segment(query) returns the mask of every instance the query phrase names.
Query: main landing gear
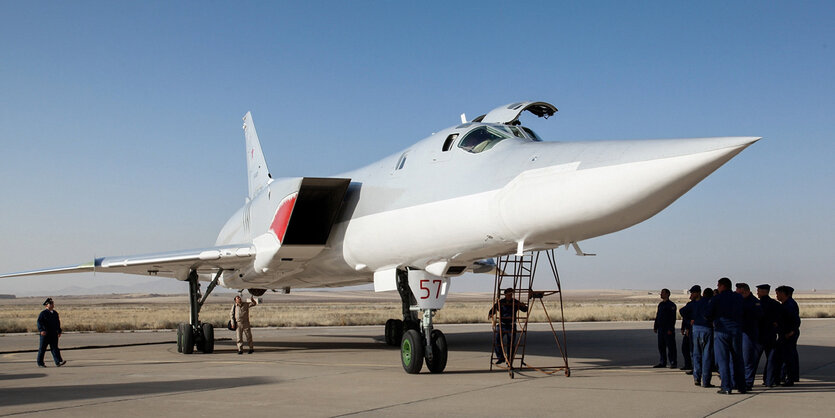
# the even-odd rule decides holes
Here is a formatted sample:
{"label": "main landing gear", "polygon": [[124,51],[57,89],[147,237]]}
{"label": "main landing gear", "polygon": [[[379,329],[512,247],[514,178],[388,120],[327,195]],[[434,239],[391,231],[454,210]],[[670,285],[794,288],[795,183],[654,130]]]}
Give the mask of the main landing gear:
{"label": "main landing gear", "polygon": [[[442,373],[446,366],[448,351],[445,335],[439,330],[433,329],[432,319],[436,311],[442,307],[448,290],[448,279],[430,275],[425,272],[417,270],[404,271],[398,269],[397,280],[397,288],[401,297],[403,320],[395,319],[389,319],[385,325],[385,340],[387,344],[393,346],[400,345],[401,356],[401,364],[407,373],[416,374],[420,372],[424,362],[431,373]],[[417,291],[420,299],[416,299],[413,290]],[[417,314],[422,311],[421,317]]]}
{"label": "main landing gear", "polygon": [[201,297],[198,275],[195,270],[191,270],[187,280],[189,284],[190,322],[178,324],[177,333],[177,351],[186,354],[193,354],[195,347],[202,353],[212,353],[214,350],[214,332],[213,325],[209,323],[201,323],[199,320],[199,312],[202,306],[210,294],[216,286],[223,270],[219,270],[214,277],[207,288],[206,294]]}

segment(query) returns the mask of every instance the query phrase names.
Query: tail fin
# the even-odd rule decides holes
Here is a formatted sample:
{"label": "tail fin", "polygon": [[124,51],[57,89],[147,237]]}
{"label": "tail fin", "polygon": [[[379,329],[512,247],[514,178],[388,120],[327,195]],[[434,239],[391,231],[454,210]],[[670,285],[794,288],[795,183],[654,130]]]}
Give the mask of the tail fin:
{"label": "tail fin", "polygon": [[248,197],[251,199],[267,185],[271,182],[272,178],[269,172],[261,147],[254,124],[252,119],[251,112],[247,112],[243,119],[243,129],[245,133],[247,156]]}

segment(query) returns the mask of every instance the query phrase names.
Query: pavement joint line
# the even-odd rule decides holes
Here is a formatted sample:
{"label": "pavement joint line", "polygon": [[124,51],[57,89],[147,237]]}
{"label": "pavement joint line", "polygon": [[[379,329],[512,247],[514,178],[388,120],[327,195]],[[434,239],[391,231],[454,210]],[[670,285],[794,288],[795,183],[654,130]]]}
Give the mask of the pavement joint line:
{"label": "pavement joint line", "polygon": [[349,416],[362,414],[389,409],[394,407],[405,406],[415,404],[422,402],[446,398],[454,396],[486,390],[501,387],[505,387],[509,384],[520,384],[526,382],[522,380],[505,382],[499,384],[471,389],[452,393],[446,393],[442,395],[413,400],[411,401],[398,404],[392,404],[364,410],[350,412],[331,416],[333,418]]}

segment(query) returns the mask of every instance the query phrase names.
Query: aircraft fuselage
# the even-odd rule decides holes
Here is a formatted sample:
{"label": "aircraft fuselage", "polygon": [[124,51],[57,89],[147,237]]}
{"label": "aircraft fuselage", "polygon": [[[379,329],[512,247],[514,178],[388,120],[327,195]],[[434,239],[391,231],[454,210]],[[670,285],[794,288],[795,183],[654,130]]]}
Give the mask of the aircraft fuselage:
{"label": "aircraft fuselage", "polygon": [[[330,287],[370,282],[375,271],[405,267],[435,271],[447,276],[459,274],[474,261],[523,250],[547,249],[611,233],[636,224],[656,214],[758,138],[746,137],[688,139],[576,142],[544,142],[512,135],[477,152],[462,144],[470,132],[486,127],[511,133],[508,127],[498,124],[467,123],[438,132],[400,152],[362,168],[335,176],[352,181],[325,248],[296,268],[285,267],[247,276],[223,275],[222,285],[234,288]],[[267,231],[274,222],[280,202],[295,191],[299,178],[274,180],[225,224],[216,245],[246,244]]]}

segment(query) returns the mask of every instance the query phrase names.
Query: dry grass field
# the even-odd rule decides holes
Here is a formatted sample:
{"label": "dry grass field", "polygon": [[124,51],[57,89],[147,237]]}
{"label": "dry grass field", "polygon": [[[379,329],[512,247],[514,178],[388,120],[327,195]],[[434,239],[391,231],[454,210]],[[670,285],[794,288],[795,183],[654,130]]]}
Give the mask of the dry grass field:
{"label": "dry grass field", "polygon": [[[399,297],[390,291],[377,294],[371,291],[331,292],[311,292],[296,292],[288,295],[266,294],[262,304],[251,311],[251,320],[254,326],[287,327],[357,325],[382,325],[388,318],[398,318],[400,310]],[[102,332],[124,330],[175,329],[177,323],[188,319],[188,304],[186,295],[107,295],[84,297],[72,296],[55,298],[64,331],[83,331]],[[617,290],[564,291],[564,320],[574,322],[603,321],[632,321],[653,320],[659,299],[656,292]],[[463,293],[451,295],[444,308],[435,317],[437,323],[473,323],[488,322],[487,313],[492,303],[490,294]],[[0,333],[36,332],[36,320],[43,298],[19,298],[15,299],[0,299]],[[821,292],[795,294],[803,317],[835,317],[835,292]],[[222,328],[228,319],[232,296],[228,294],[212,295],[201,311],[201,320]],[[554,321],[560,318],[559,300],[556,295],[546,299],[546,310]],[[545,311],[536,301],[531,311],[532,320],[537,322],[546,321]],[[686,295],[675,295],[672,299],[680,307],[686,303]]]}

